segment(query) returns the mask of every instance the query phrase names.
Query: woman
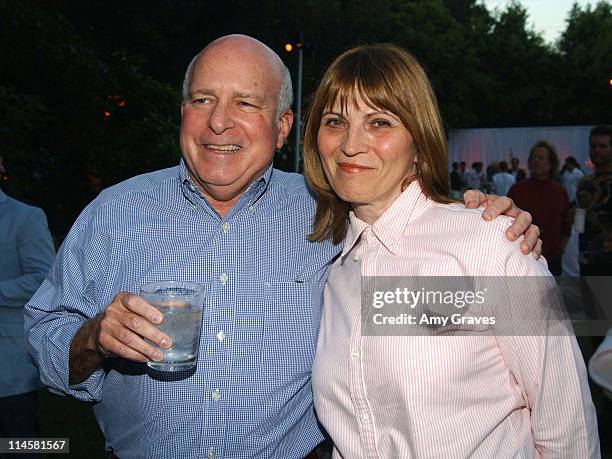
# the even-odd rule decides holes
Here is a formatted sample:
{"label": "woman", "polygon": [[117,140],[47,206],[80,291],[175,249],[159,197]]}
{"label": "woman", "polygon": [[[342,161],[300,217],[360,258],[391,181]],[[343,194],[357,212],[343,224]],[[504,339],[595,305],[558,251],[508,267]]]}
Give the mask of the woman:
{"label": "woman", "polygon": [[[545,263],[520,253],[518,244],[502,237],[509,223],[505,218],[484,224],[479,212],[452,203],[448,196],[446,140],[433,91],[422,68],[407,52],[388,44],[356,47],[339,56],[325,74],[315,96],[305,128],[304,151],[305,173],[318,201],[313,240],[331,239],[337,243],[346,237],[343,252],[332,267],[325,291],[325,306],[313,371],[313,389],[317,414],[334,442],[334,458],[450,457],[596,457],[599,453],[596,424],[583,362],[574,338],[555,329],[557,337],[539,333],[538,320],[523,320],[522,337],[508,326],[509,321],[467,326],[467,336],[460,336],[459,328],[436,325],[403,325],[404,334],[391,327],[376,329],[391,336],[374,336],[372,318],[384,310],[361,303],[361,283],[390,281],[411,284],[414,279],[438,281],[443,276],[518,276],[524,279],[550,279]],[[520,306],[528,294],[546,302],[548,293],[533,288],[538,282],[522,281],[526,285],[513,291]],[[503,319],[513,315],[514,304],[502,303],[503,308],[493,301],[494,311]],[[397,296],[394,307],[402,304]]]}

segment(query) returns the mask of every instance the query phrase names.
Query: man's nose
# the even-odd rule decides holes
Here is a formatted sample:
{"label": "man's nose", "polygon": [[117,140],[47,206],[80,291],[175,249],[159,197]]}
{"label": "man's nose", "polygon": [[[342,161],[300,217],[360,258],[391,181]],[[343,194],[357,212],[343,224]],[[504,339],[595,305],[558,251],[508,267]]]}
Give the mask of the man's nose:
{"label": "man's nose", "polygon": [[349,127],[346,131],[341,147],[343,152],[348,156],[353,156],[367,151],[367,135],[361,127]]}
{"label": "man's nose", "polygon": [[219,135],[226,131],[227,129],[231,129],[235,124],[232,113],[230,108],[222,104],[216,104],[212,111],[210,115],[209,122],[209,126],[212,131]]}

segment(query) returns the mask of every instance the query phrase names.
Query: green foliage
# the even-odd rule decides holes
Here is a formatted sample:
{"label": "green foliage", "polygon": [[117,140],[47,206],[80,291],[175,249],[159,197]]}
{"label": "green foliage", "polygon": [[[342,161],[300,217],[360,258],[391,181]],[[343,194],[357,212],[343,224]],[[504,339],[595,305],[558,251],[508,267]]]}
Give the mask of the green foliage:
{"label": "green foliage", "polygon": [[10,179],[10,194],[41,206],[46,210],[52,231],[61,238],[78,212],[95,194],[88,181],[87,173],[99,176],[105,186],[139,173],[176,164],[179,156],[177,142],[179,92],[171,86],[144,75],[136,63],[138,58],[119,53],[108,55],[101,54],[80,36],[66,17],[56,12],[44,10],[37,1],[23,1],[19,3],[0,1],[0,17],[7,18],[6,27],[0,28],[0,58],[3,63],[3,74],[0,83],[0,113],[5,123],[1,129],[3,144],[2,154]]}
{"label": "green foliage", "polygon": [[[178,158],[179,90],[187,63],[208,41],[228,33],[245,33],[260,39],[278,51],[295,76],[298,56],[281,51],[284,42],[304,33],[304,108],[325,68],[341,52],[358,43],[393,42],[405,47],[421,61],[432,79],[447,128],[608,123],[612,90],[606,83],[612,76],[612,8],[608,0],[583,8],[575,5],[567,18],[567,29],[555,46],[546,43],[531,27],[526,9],[516,0],[492,15],[479,0],[234,0],[219,2],[151,0],[106,0],[16,1],[0,0],[0,60],[3,64],[0,80],[0,136],[13,194],[43,206],[51,219],[53,229],[61,236],[79,210],[94,194],[87,182],[87,173],[98,174],[106,186],[132,175],[176,164]],[[290,145],[278,155],[278,163],[290,168],[293,163]]]}
{"label": "green foliage", "polygon": [[561,105],[570,109],[568,116],[568,122],[581,123],[586,120],[594,124],[610,122],[610,107],[612,107],[612,88],[607,83],[612,77],[612,4],[605,2],[599,2],[593,9],[589,4],[583,9],[575,3],[567,20],[568,25],[559,41],[559,48],[563,72],[559,73],[560,82],[565,89]]}

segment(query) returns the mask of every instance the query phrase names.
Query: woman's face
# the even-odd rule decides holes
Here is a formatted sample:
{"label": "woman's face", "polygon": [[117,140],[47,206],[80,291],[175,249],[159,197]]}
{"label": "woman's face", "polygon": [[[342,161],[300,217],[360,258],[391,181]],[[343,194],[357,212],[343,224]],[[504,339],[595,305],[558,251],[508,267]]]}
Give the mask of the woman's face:
{"label": "woman's face", "polygon": [[324,171],[329,182],[336,194],[345,201],[351,203],[357,214],[361,218],[359,210],[367,210],[369,215],[373,213],[378,217],[388,208],[401,193],[402,183],[406,177],[415,174],[415,146],[412,136],[397,116],[384,110],[370,108],[358,94],[356,107],[351,103],[347,103],[347,112],[343,113],[338,100],[335,106],[324,109],[318,132],[317,143]]}

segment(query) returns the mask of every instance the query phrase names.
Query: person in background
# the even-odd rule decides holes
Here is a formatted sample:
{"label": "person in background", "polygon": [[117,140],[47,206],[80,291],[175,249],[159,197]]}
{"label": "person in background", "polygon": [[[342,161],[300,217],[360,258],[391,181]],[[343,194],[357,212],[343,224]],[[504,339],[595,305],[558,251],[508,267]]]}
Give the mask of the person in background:
{"label": "person in background", "polygon": [[480,190],[484,182],[486,182],[486,176],[483,170],[483,163],[478,161],[472,163],[472,168],[466,172],[466,179],[467,189]]}
{"label": "person in background", "polygon": [[576,207],[576,196],[578,181],[584,176],[584,172],[579,167],[578,163],[574,157],[570,156],[565,159],[564,167],[560,175],[561,183],[568,193],[568,197],[572,206]]}
{"label": "person in background", "polygon": [[462,196],[465,189],[465,183],[460,173],[460,167],[458,162],[453,162],[452,166],[452,170],[450,173],[450,196],[456,199],[460,199]]}
{"label": "person in background", "polygon": [[593,174],[586,175],[578,181],[576,196],[578,207],[586,210],[585,230],[579,237],[580,255],[580,271],[582,276],[612,276],[612,126],[595,126],[590,132],[589,141],[589,157],[595,169]]}
{"label": "person in background", "polygon": [[499,161],[493,161],[487,166],[486,171],[486,176],[488,181],[491,182],[493,176],[499,172],[500,170],[499,165]]}
{"label": "person in background", "polygon": [[505,160],[498,163],[500,172],[499,172],[493,176],[491,181],[492,185],[492,192],[497,195],[506,196],[508,192],[511,187],[515,183],[515,179],[513,175],[509,172],[508,168],[508,164]]}
{"label": "person in background", "polygon": [[526,173],[524,169],[520,168],[520,159],[517,157],[512,157],[511,160],[511,173],[514,177],[517,183],[526,179]]}
{"label": "person in background", "polygon": [[[446,138],[434,94],[424,70],[406,51],[392,45],[363,45],[346,51],[331,64],[315,94],[304,130],[304,171],[318,203],[311,241],[345,241],[341,255],[333,262],[324,293],[324,307],[313,370],[313,388],[316,413],[334,443],[334,458],[531,458],[544,457],[599,458],[597,428],[585,366],[574,336],[547,328],[554,323],[549,314],[553,300],[549,286],[555,284],[544,262],[522,254],[518,244],[499,240],[508,224],[499,219],[497,227],[483,223],[479,213],[452,202],[448,195]],[[432,306],[434,317],[441,318],[430,301],[387,300],[384,309],[368,309],[368,285],[389,286],[389,276],[394,276],[393,287],[428,285],[435,287],[444,275],[462,283],[466,279],[503,277],[499,304],[491,295],[485,301],[498,321],[475,328],[423,325],[421,312]],[[544,319],[545,329],[533,329],[521,313],[532,310]],[[371,332],[377,316],[393,320]],[[415,306],[414,322],[397,324],[396,319],[408,316]],[[507,286],[513,276],[520,279],[520,291]],[[452,304],[441,312],[448,317],[459,309]],[[525,322],[535,333],[525,335]],[[394,291],[378,290],[386,297]],[[402,302],[406,308],[392,308]]]}
{"label": "person in background", "polygon": [[536,223],[542,230],[543,254],[548,263],[549,271],[556,276],[561,275],[561,261],[564,248],[571,234],[572,220],[573,215],[571,211],[567,191],[557,182],[559,162],[555,147],[547,141],[537,141],[530,151],[528,162],[530,173],[530,178],[515,184],[510,189],[507,195],[519,205],[530,211]]}
{"label": "person in background", "polygon": [[[0,438],[39,438],[39,431],[37,417],[37,390],[44,386],[40,380],[38,370],[32,358],[27,352],[24,337],[23,307],[41,284],[51,267],[55,253],[52,238],[48,228],[46,216],[40,208],[31,206],[10,197],[0,189],[0,349],[0,434]],[[20,454],[14,457],[39,457]]]}
{"label": "person in background", "polygon": [[466,181],[467,165],[465,161],[461,161],[459,164],[459,173],[464,183],[468,182]]}

